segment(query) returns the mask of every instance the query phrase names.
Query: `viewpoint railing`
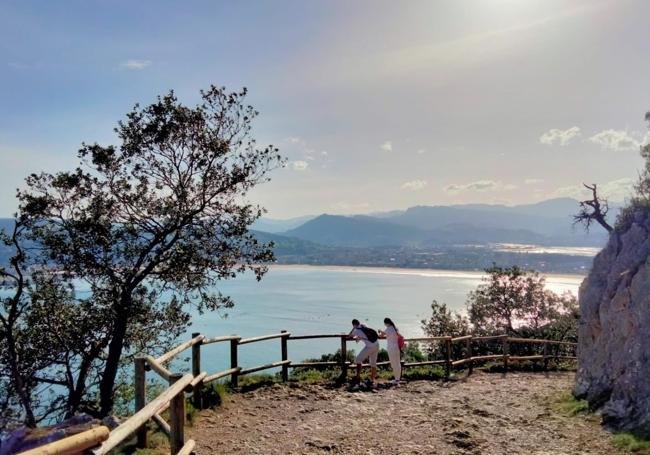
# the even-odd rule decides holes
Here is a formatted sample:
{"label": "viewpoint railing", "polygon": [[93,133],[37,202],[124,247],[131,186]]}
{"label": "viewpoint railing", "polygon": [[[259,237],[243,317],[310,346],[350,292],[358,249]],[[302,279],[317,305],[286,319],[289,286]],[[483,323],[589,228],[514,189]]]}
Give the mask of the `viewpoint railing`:
{"label": "viewpoint railing", "polygon": [[[135,414],[107,434],[103,431],[97,431],[77,443],[69,438],[38,448],[34,454],[68,454],[81,453],[89,447],[95,447],[92,453],[96,455],[106,454],[135,434],[138,448],[147,448],[147,422],[151,419],[170,440],[170,451],[172,455],[188,455],[194,450],[195,440],[185,440],[185,393],[190,393],[194,407],[202,408],[203,389],[207,384],[229,376],[232,387],[237,387],[240,376],[272,368],[281,368],[281,379],[288,382],[290,368],[340,368],[342,377],[346,378],[351,362],[346,361],[348,334],[293,335],[285,330],[275,334],[246,338],[234,335],[208,338],[198,333],[192,334],[192,338],[159,357],[143,356],[135,359],[134,385],[135,399]],[[406,338],[405,342],[442,343],[443,358],[416,362],[402,362],[403,368],[437,365],[444,365],[446,378],[450,376],[452,367],[466,365],[470,375],[476,362],[501,361],[505,373],[510,361],[543,361],[545,370],[550,359],[576,359],[575,353],[576,343],[537,339],[511,337],[507,335],[489,336],[476,336],[469,335],[458,337],[447,336]],[[324,361],[295,363],[288,359],[288,341],[293,340],[323,339],[321,338],[340,338],[341,357],[339,361]],[[239,346],[279,338],[281,360],[250,368],[242,368],[239,363]],[[230,368],[208,375],[207,371],[202,371],[201,356],[201,346],[225,342],[230,343]],[[170,385],[151,402],[146,403],[146,374],[148,370],[156,373]],[[187,374],[173,373],[164,365],[178,355],[191,347],[192,352],[191,359],[192,372]],[[513,344],[542,345],[542,353],[529,352],[524,355],[511,355],[510,351]],[[473,356],[473,344],[492,345],[487,354]],[[454,344],[460,344],[461,356],[454,360]],[[162,413],[169,409],[169,423],[163,418]],[[378,362],[379,367],[390,362]],[[60,451],[57,447],[65,447],[65,451]]]}

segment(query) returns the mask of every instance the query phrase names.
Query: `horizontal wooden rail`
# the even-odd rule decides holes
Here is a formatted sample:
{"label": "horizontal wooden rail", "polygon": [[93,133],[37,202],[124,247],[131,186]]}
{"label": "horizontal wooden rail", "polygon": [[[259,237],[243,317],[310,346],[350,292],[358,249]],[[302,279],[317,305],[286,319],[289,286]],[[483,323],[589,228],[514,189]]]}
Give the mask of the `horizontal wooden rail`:
{"label": "horizontal wooden rail", "polygon": [[200,335],[180,345],[168,352],[157,358],[156,361],[162,364],[167,361],[170,360],[178,354],[198,343],[200,343],[205,337],[204,335]]}
{"label": "horizontal wooden rail", "polygon": [[289,337],[291,333],[287,332],[283,332],[285,333],[280,333],[249,338],[241,339],[239,342],[240,345],[256,342],[272,339],[285,337]]}
{"label": "horizontal wooden rail", "polygon": [[403,364],[403,367],[413,367],[431,365],[441,365],[446,363],[446,360],[431,360],[431,361],[409,362]]}
{"label": "horizontal wooden rail", "polygon": [[458,342],[468,340],[473,338],[473,336],[471,335],[465,335],[467,336],[463,336],[452,338],[451,339],[452,342]]}
{"label": "horizontal wooden rail", "polygon": [[235,340],[241,340],[241,337],[236,335],[231,335],[229,336],[218,336],[204,339],[202,344],[205,345],[215,343],[228,341]]}
{"label": "horizontal wooden rail", "polygon": [[495,354],[491,355],[475,356],[471,357],[472,362],[473,361],[481,361],[490,360],[503,359],[503,354]]}
{"label": "horizontal wooden rail", "polygon": [[405,338],[404,342],[418,342],[437,341],[444,341],[453,339],[449,336],[439,336],[435,337],[423,337]]}
{"label": "horizontal wooden rail", "polygon": [[577,346],[577,343],[570,342],[558,341],[540,339],[511,337],[507,337],[509,342],[518,343],[522,343],[545,344],[553,344],[562,345]]}
{"label": "horizontal wooden rail", "polygon": [[466,363],[471,362],[474,360],[470,357],[471,358],[467,358],[456,360],[451,362],[451,365],[454,366],[462,365]]}
{"label": "horizontal wooden rail", "polygon": [[108,439],[97,449],[92,452],[96,455],[101,455],[106,454],[130,436],[163,408],[169,405],[170,401],[179,394],[183,392],[185,388],[191,384],[193,377],[191,374],[186,374],[165,390],[155,399],[149,403],[143,408],[110,432]]}
{"label": "horizontal wooden rail", "polygon": [[172,374],[170,371],[160,364],[157,360],[150,356],[143,356],[147,363],[147,367],[159,374],[159,375],[168,382]]}
{"label": "horizontal wooden rail", "polygon": [[315,362],[297,363],[293,363],[289,364],[289,368],[313,368],[335,366],[341,366],[342,364],[341,362],[329,361],[325,361],[321,362]]}
{"label": "horizontal wooden rail", "polygon": [[193,390],[198,384],[199,384],[204,382],[206,377],[207,377],[207,372],[203,372],[196,376],[195,376],[193,380],[190,385]]}
{"label": "horizontal wooden rail", "polygon": [[542,360],[544,359],[544,355],[539,355],[519,356],[515,356],[509,355],[508,358],[510,360],[516,361],[537,360]]}
{"label": "horizontal wooden rail", "polygon": [[18,455],[61,455],[85,453],[86,450],[96,446],[109,438],[109,429],[105,426],[99,426],[66,438],[38,447],[22,452]]}
{"label": "horizontal wooden rail", "polygon": [[472,337],[472,341],[482,341],[480,342],[486,341],[497,340],[501,339],[506,335],[495,335],[491,336],[476,336]]}
{"label": "horizontal wooden rail", "polygon": [[304,340],[308,339],[331,338],[336,338],[347,337],[348,335],[344,333],[340,334],[323,334],[309,335],[305,335],[289,336],[288,339],[291,340]]}
{"label": "horizontal wooden rail", "polygon": [[275,362],[268,364],[250,368],[240,370],[238,375],[243,375],[272,368],[280,367],[284,365],[290,365],[291,361],[290,360],[281,361]]}
{"label": "horizontal wooden rail", "polygon": [[208,376],[203,379],[203,383],[206,384],[227,376],[237,373],[241,371],[241,367],[236,367],[238,368],[233,368],[219,372],[216,373],[212,375]]}

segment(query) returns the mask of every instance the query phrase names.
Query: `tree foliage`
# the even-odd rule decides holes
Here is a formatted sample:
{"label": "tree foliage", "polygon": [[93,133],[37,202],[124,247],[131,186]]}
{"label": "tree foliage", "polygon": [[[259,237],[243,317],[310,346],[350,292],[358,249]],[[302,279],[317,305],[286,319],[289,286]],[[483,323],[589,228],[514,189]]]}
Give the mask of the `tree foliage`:
{"label": "tree foliage", "polygon": [[74,399],[67,395],[66,414],[81,408],[97,415],[105,415],[112,411],[120,364],[138,352],[161,350],[188,327],[190,308],[210,311],[232,306],[232,300],[218,291],[218,283],[250,269],[260,280],[273,258],[272,244],[259,243],[247,228],[263,214],[263,209],[248,202],[246,196],[251,187],[268,180],[268,172],[284,163],[277,149],[271,146],[259,148],[251,137],[251,123],[258,113],[245,103],[246,91],[232,92],[213,86],[201,93],[201,103],[193,107],[182,105],[172,91],[147,107],[136,106],[114,130],[121,143],[118,147],[84,143],[79,152],[80,165],[70,172],[31,174],[27,179],[27,189],[18,193],[21,216],[28,220],[30,239],[41,246],[41,260],[65,275],[80,280],[89,288],[88,297],[61,308],[46,322],[38,312],[31,312],[45,330],[55,330],[66,335],[60,341],[62,350],[75,354],[74,368],[70,375],[82,390]]}

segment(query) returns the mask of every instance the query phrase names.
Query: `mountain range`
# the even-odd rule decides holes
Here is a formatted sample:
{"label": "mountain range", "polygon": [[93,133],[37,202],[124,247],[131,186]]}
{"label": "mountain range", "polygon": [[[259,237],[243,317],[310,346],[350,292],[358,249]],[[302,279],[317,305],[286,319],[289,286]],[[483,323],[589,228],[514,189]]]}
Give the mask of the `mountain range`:
{"label": "mountain range", "polygon": [[[572,215],[577,212],[578,201],[568,198],[558,198],[538,203],[514,206],[479,204],[444,206],[415,206],[402,211],[347,216],[323,214],[315,217],[294,218],[289,220],[261,220],[252,227],[257,230],[269,232],[324,245],[344,247],[374,247],[385,246],[430,247],[438,245],[481,245],[495,243],[519,243],[561,246],[602,246],[607,238],[607,232],[595,228],[588,234],[578,227],[574,228]],[[620,208],[614,207],[611,212],[615,216]],[[270,232],[268,226],[274,228]]]}

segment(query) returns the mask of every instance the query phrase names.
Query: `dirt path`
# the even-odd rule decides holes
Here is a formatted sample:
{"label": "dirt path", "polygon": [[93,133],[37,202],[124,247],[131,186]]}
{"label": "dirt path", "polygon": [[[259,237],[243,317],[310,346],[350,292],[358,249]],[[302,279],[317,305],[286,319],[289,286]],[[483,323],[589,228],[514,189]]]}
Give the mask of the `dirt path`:
{"label": "dirt path", "polygon": [[294,454],[317,453],[400,454],[605,454],[614,455],[623,454],[611,445],[610,436],[601,429],[596,419],[562,416],[552,410],[552,397],[571,386],[573,375],[566,373],[550,373],[547,377],[539,373],[509,373],[505,378],[498,374],[477,373],[467,380],[450,383],[416,381],[393,388],[380,388],[374,391],[349,391],[345,388],[332,389],[319,385],[277,385],[234,396],[227,405],[214,411],[203,411],[191,431],[191,437],[197,440],[197,453],[202,455],[222,453],[235,454]]}

